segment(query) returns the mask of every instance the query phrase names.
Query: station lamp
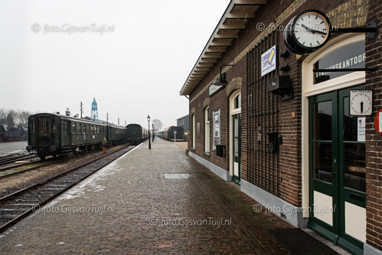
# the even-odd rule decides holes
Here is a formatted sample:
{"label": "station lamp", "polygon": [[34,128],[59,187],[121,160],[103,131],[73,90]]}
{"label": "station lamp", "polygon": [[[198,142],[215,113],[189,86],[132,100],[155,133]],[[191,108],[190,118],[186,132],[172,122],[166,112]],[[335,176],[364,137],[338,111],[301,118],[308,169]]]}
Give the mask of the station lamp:
{"label": "station lamp", "polygon": [[224,64],[220,66],[220,76],[211,84],[213,85],[222,86],[226,86],[228,84],[226,80],[226,73],[222,73],[222,68],[225,66],[235,66],[232,64]]}

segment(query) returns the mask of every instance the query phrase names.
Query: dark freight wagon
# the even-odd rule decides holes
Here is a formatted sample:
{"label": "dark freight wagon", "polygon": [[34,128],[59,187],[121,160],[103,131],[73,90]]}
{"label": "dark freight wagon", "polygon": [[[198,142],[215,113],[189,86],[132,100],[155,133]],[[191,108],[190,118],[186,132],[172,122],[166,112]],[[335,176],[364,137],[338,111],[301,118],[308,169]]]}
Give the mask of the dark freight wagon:
{"label": "dark freight wagon", "polygon": [[139,124],[130,124],[126,126],[126,131],[125,129],[126,135],[126,139],[128,143],[134,144],[138,144],[148,138],[148,133],[147,129],[142,128]]}
{"label": "dark freight wagon", "polygon": [[170,141],[175,140],[183,140],[184,138],[184,130],[182,126],[173,126],[166,128],[164,131],[164,138]]}

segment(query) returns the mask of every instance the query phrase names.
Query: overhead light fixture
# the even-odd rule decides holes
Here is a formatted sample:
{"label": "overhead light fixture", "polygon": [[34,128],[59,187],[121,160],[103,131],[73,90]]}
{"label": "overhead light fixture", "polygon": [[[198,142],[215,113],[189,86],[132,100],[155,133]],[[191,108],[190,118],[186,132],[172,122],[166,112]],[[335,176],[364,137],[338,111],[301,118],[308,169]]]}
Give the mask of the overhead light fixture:
{"label": "overhead light fixture", "polygon": [[220,66],[220,74],[218,78],[211,84],[213,85],[222,86],[226,86],[228,84],[226,80],[226,73],[222,73],[222,70],[224,66],[234,66],[234,64],[224,64]]}

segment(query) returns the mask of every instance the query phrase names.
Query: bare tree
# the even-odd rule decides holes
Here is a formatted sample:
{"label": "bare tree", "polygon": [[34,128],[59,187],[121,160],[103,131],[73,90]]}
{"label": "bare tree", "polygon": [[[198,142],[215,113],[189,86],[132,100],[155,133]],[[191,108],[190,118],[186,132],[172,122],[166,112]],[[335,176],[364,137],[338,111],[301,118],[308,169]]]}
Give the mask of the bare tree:
{"label": "bare tree", "polygon": [[10,127],[14,127],[15,125],[14,118],[15,120],[16,112],[13,110],[9,110],[6,118],[6,124]]}
{"label": "bare tree", "polygon": [[28,119],[31,114],[32,116],[32,113],[27,111],[23,111],[17,110],[18,111],[12,110],[6,110],[2,107],[0,110],[0,124],[7,125],[10,127],[19,126],[27,127],[28,125]]}
{"label": "bare tree", "polygon": [[7,113],[5,112],[4,108],[1,108],[0,111],[0,124],[3,124],[3,126],[6,122],[7,117]]}
{"label": "bare tree", "polygon": [[28,119],[31,114],[30,112],[26,111],[22,111],[18,113],[19,125],[24,126],[22,127],[27,127],[28,125]]}
{"label": "bare tree", "polygon": [[162,121],[161,121],[158,119],[154,119],[153,122],[153,126],[156,131],[161,130],[163,125]]}

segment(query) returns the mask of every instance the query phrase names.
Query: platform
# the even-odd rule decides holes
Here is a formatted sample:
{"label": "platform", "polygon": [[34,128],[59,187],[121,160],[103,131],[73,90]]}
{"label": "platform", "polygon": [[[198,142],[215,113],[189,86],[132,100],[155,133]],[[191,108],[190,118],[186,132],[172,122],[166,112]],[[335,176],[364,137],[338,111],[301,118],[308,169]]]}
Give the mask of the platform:
{"label": "platform", "polygon": [[152,144],[152,149],[149,151],[147,142],[128,153],[44,207],[36,209],[35,213],[0,236],[0,254],[180,254],[288,254],[287,249],[277,242],[275,233],[295,229],[262,207],[253,200],[242,193],[232,184],[225,182],[185,154],[184,150],[175,144],[158,138]]}

